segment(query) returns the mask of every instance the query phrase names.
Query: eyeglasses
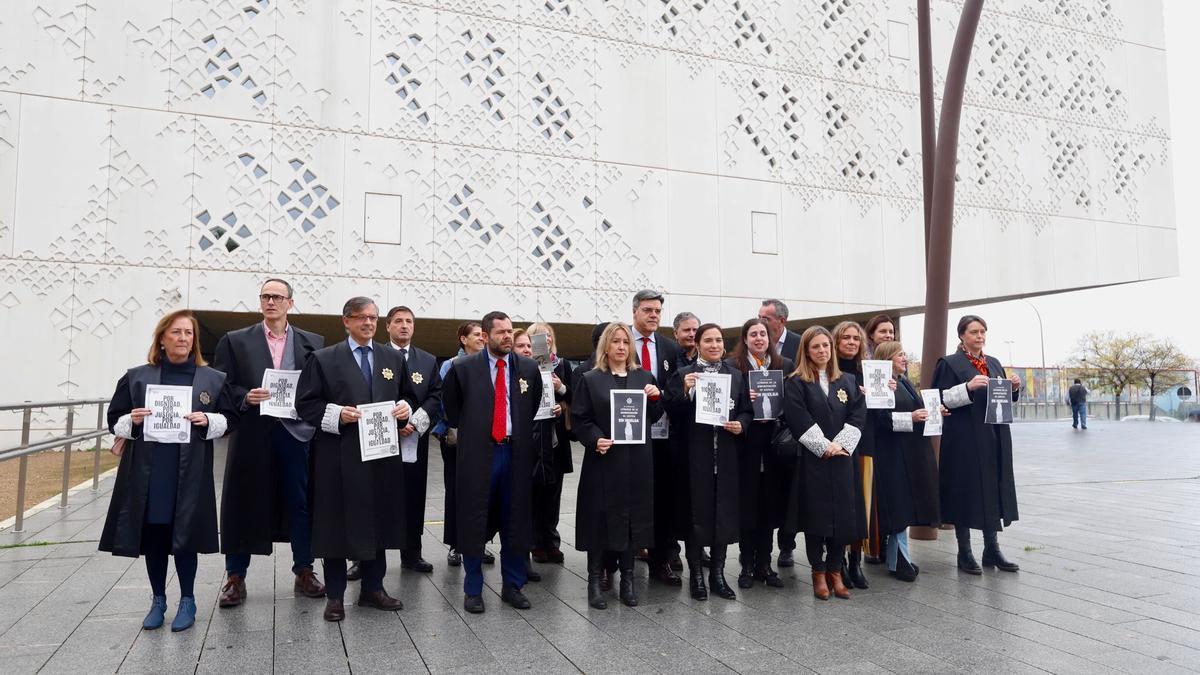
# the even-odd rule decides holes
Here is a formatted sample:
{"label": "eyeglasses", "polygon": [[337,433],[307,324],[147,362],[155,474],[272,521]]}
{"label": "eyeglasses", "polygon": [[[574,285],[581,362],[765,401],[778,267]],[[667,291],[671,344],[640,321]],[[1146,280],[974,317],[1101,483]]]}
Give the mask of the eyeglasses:
{"label": "eyeglasses", "polygon": [[354,321],[367,322],[377,322],[379,318],[377,315],[359,315],[355,314],[347,317],[349,319]]}
{"label": "eyeglasses", "polygon": [[279,304],[289,299],[287,296],[272,294],[268,294],[264,293],[259,296],[261,302],[266,303],[273,302]]}

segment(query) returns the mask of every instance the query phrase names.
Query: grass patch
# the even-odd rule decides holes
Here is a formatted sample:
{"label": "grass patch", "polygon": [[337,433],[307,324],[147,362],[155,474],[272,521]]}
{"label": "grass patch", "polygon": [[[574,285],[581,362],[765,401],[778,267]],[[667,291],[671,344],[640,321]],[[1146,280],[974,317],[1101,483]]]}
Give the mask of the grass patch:
{"label": "grass patch", "polygon": [[0,545],[0,550],[19,548],[47,546],[55,544],[59,542],[39,541],[14,544]]}
{"label": "grass patch", "polygon": [[1037,551],[1042,549],[1044,547],[1028,545],[1024,547],[1024,551],[1027,552],[1032,552]]}

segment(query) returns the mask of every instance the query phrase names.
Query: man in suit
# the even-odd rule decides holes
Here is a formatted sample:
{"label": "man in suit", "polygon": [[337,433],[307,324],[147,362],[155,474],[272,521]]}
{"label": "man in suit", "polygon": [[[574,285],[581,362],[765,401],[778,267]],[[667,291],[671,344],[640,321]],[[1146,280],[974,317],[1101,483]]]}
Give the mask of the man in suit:
{"label": "man in suit", "polygon": [[464,610],[481,614],[485,609],[482,593],[483,580],[481,569],[484,544],[498,531],[501,537],[502,601],[520,610],[532,606],[521,590],[527,579],[527,568],[532,539],[532,476],[534,461],[533,421],[541,396],[541,377],[535,361],[513,353],[513,321],[502,312],[490,312],[481,321],[488,345],[479,353],[459,358],[445,376],[442,389],[444,409],[450,425],[458,428],[457,489],[457,543],[466,573],[464,581]]}
{"label": "man in suit", "polygon": [[323,557],[328,592],[324,619],[338,622],[345,618],[343,598],[347,583],[347,559],[359,560],[362,579],[358,605],[389,611],[401,610],[403,604],[383,590],[387,549],[402,549],[406,544],[405,529],[402,455],[397,447],[394,455],[363,461],[358,425],[364,414],[357,407],[369,403],[392,402],[390,413],[398,429],[406,428],[413,408],[410,381],[398,351],[373,341],[379,318],[377,306],[369,297],[354,297],[343,306],[342,320],[349,338],[314,353],[300,375],[296,407],[301,418],[318,429],[313,441],[311,488],[313,554]]}
{"label": "man in suit", "polygon": [[777,349],[780,356],[796,362],[801,339],[799,334],[787,328],[787,323],[789,312],[787,305],[778,299],[767,299],[762,301],[758,316],[767,326],[770,339]]}
{"label": "man in suit", "polygon": [[325,597],[325,589],[313,571],[308,496],[308,447],[316,428],[299,419],[285,419],[260,414],[260,405],[270,397],[270,392],[261,386],[266,369],[301,370],[313,352],[325,346],[323,337],[290,325],[286,315],[294,307],[293,288],[283,279],[268,279],[260,288],[259,299],[263,321],[225,334],[216,346],[212,367],[224,373],[242,417],[240,427],[229,439],[221,501],[221,549],[226,557],[226,579],[218,604],[224,609],[241,605],[246,596],[245,580],[252,554],[270,555],[277,540],[291,542],[295,592],[313,598]]}
{"label": "man in suit", "polygon": [[[670,564],[679,554],[679,540],[683,533],[683,516],[676,491],[677,478],[673,459],[672,438],[653,438],[654,472],[654,531],[655,547],[649,553],[650,577],[673,586],[682,586],[682,580]],[[657,333],[661,320],[664,297],[657,291],[646,289],[636,293],[633,298],[633,348],[642,368],[652,373],[659,388],[665,391],[667,383],[677,367],[682,351],[676,341]],[[666,423],[665,413],[660,423]]]}
{"label": "man in suit", "polygon": [[[777,299],[767,299],[762,301],[758,317],[767,326],[769,338],[781,357],[797,362],[801,339],[801,335],[787,328],[786,324],[789,314],[788,305]],[[793,551],[796,547],[796,533],[780,528],[777,535],[779,551],[778,562],[779,567],[794,567]]]}

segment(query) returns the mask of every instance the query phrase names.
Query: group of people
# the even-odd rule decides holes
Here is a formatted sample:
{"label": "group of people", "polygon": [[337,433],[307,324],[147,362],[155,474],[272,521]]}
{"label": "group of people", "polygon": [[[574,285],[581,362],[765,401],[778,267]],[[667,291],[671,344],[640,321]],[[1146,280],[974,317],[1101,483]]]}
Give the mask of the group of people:
{"label": "group of people", "polygon": [[[563,563],[558,524],[564,475],[575,471],[571,441],[583,445],[575,513],[575,549],[586,552],[588,603],[604,610],[619,573],[619,602],[636,606],[635,560],[647,562],[651,581],[680,587],[686,560],[689,592],[695,600],[737,597],[724,575],[729,545],[738,544],[737,588],[785,586],[772,564],[792,567],[797,534],[803,533],[816,598],[850,598],[849,587],[867,588],[861,562],[884,562],[893,577],[912,582],[920,572],[908,549],[907,527],[953,523],[959,540],[958,569],[973,575],[982,571],[971,550],[970,529],[984,532],[983,566],[1016,571],[997,546],[997,532],[1018,518],[1008,426],[984,423],[989,378],[1005,377],[1000,361],[985,353],[987,323],[975,315],[958,322],[959,348],[936,364],[932,383],[943,399],[940,463],[923,428],[929,412],[889,317],[790,332],[786,304],[768,299],[729,345],[722,327],[682,311],[674,318],[673,339],[660,330],[665,298],[651,289],[633,295],[631,323],[612,321],[594,327],[592,355],[577,368],[557,354],[553,327],[540,322],[521,329],[498,310],[458,328],[459,354],[443,362],[412,344],[416,314],[402,305],[382,316],[371,298],[352,297],[342,309],[345,339],[326,347],[322,337],[289,324],[294,289],[283,279],[269,279],[258,294],[263,320],[219,339],[210,368],[200,350],[198,321],[186,309],[167,314],[157,324],[145,364],[129,369],[118,381],[107,415],[121,460],[99,549],[144,558],[153,596],[143,627],[154,630],[165,623],[167,560],[173,555],[181,599],[170,628],[184,631],[194,623],[197,554],[222,552],[227,565],[218,605],[230,609],[244,603],[252,555],[271,555],[274,542],[291,542],[295,593],[325,600],[324,619],[342,621],[347,582],[361,580],[357,605],[395,612],[403,605],[384,588],[387,549],[399,550],[402,568],[424,574],[434,569],[422,554],[430,436],[438,439],[444,466],[446,563],[464,569],[464,610],[484,613],[482,565],[496,562],[487,545],[499,534],[503,602],[522,610],[532,606],[522,587],[541,578],[533,564]],[[173,443],[147,439],[149,385],[191,387],[190,431]],[[384,403],[402,440],[416,434],[416,451],[365,461],[357,432],[363,405]],[[610,402],[614,389],[644,393],[644,434],[617,443]],[[697,386],[713,372],[729,377],[728,413],[721,424],[697,423]],[[862,359],[891,361],[894,409],[866,409]],[[299,371],[292,418],[261,413],[273,393],[263,386],[267,370]],[[760,393],[750,386],[753,371],[783,371],[776,415],[754,413]],[[213,440],[229,434],[219,519],[213,477]],[[315,558],[323,559],[324,585],[314,570]],[[374,340],[382,317],[388,342]]]}

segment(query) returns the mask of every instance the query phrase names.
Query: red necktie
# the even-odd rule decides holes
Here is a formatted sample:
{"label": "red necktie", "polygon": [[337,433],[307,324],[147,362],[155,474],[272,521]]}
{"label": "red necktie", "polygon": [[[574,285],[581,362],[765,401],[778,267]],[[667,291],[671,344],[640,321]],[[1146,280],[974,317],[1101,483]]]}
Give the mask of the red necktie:
{"label": "red necktie", "polygon": [[650,354],[648,346],[649,342],[649,337],[642,337],[641,358],[642,366],[644,370],[652,372],[653,368],[652,367]]}
{"label": "red necktie", "polygon": [[499,359],[496,363],[495,393],[492,424],[492,438],[497,443],[502,442],[507,435],[506,430],[507,413],[506,408],[507,398],[506,394],[505,359]]}

